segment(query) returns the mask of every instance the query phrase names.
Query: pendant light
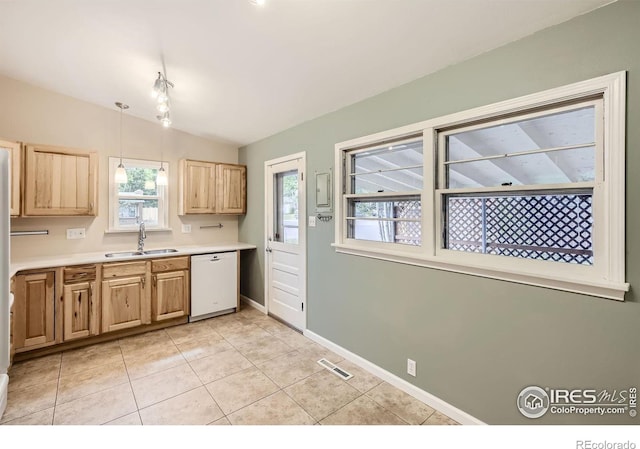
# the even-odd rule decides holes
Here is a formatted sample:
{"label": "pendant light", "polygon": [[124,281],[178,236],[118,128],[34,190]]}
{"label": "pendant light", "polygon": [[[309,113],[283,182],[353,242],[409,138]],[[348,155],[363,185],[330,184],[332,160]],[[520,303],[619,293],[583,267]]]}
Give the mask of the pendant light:
{"label": "pendant light", "polygon": [[161,145],[161,166],[158,171],[157,174],[156,181],[155,181],[157,186],[164,186],[168,185],[168,179],[167,174],[163,166],[163,160],[164,138],[164,130],[162,130]]}
{"label": "pendant light", "polygon": [[161,161],[161,166],[158,171],[156,181],[156,185],[160,186],[164,186],[168,184],[168,179],[167,174],[163,166],[163,161]]}
{"label": "pendant light", "polygon": [[116,170],[115,175],[114,181],[119,184],[126,184],[128,181],[127,174],[124,166],[122,162],[122,122],[123,110],[128,109],[129,106],[120,102],[116,102],[115,104],[120,110],[120,162]]}

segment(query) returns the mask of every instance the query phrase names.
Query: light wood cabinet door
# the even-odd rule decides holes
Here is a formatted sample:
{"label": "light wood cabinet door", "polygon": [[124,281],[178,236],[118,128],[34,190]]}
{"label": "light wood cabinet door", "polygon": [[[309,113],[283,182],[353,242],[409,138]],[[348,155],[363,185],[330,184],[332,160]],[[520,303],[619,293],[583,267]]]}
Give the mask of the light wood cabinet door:
{"label": "light wood cabinet door", "polygon": [[185,270],[172,272],[158,273],[152,275],[153,290],[152,297],[152,317],[153,321],[160,321],[189,315],[189,306],[190,302],[189,291],[189,272]]}
{"label": "light wood cabinet door", "polygon": [[217,196],[216,203],[218,214],[246,214],[246,166],[242,165],[226,164],[218,164],[216,176],[216,192]]}
{"label": "light wood cabinet door", "polygon": [[24,192],[23,216],[95,216],[97,212],[97,153],[56,147],[33,145],[27,145],[25,151]]}
{"label": "light wood cabinet door", "polygon": [[84,338],[99,334],[99,326],[98,315],[99,307],[95,281],[89,281],[78,283],[65,285],[63,297],[64,309],[64,340],[67,341],[79,338]]}
{"label": "light wood cabinet door", "polygon": [[150,323],[150,292],[147,285],[147,275],[135,276],[111,279],[102,281],[102,332],[110,332]]}
{"label": "light wood cabinet door", "polygon": [[211,214],[216,212],[216,197],[215,193],[216,183],[216,164],[209,162],[189,160],[181,160],[179,168],[179,215],[194,214]]}
{"label": "light wood cabinet door", "polygon": [[20,143],[14,142],[0,141],[0,148],[9,152],[10,156],[11,189],[10,214],[12,216],[19,216],[21,211],[21,202],[20,204],[21,194],[21,147]]}
{"label": "light wood cabinet door", "polygon": [[55,291],[54,287],[55,279],[55,271],[49,271],[40,273],[17,275],[15,281],[15,290],[13,339],[16,352],[48,346],[55,343]]}

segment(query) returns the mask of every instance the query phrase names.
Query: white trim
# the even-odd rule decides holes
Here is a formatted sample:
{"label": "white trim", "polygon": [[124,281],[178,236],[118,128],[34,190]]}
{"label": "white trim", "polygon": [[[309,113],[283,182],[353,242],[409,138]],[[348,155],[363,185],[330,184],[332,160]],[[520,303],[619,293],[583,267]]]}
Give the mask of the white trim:
{"label": "white trim", "polygon": [[469,425],[486,425],[482,421],[463,411],[430,393],[427,392],[386,370],[354,353],[309,330],[305,330],[303,335],[341,356],[360,367],[413,397],[448,416],[459,423]]}
{"label": "white trim", "polygon": [[[624,293],[630,289],[625,280],[625,164],[626,71],[616,73],[436,118],[390,130],[342,142],[335,144],[335,167],[341,169],[341,175],[335,177],[335,196],[339,198],[335,213],[335,249],[339,252],[503,280],[624,301]],[[592,98],[597,95],[602,97],[601,119],[595,124],[604,131],[595,133],[603,140],[604,154],[596,152],[598,174],[594,183],[575,183],[568,185],[540,186],[530,187],[537,191],[565,187],[573,189],[585,187],[593,187],[594,211],[593,247],[596,258],[593,267],[501,257],[505,261],[489,255],[481,255],[482,260],[469,253],[457,253],[439,248],[442,227],[441,206],[441,194],[483,191],[488,189],[460,189],[436,190],[442,184],[443,170],[436,170],[436,148],[442,153],[443,145],[438,145],[436,133],[443,134],[456,127],[480,120],[513,120],[516,113],[525,114],[529,110],[542,107],[554,107],[565,102]],[[348,162],[345,158],[346,152],[412,135],[423,131],[424,188],[422,192],[423,218],[421,247],[412,247],[391,243],[381,244],[360,240],[349,239],[347,235],[347,196],[343,185]],[[529,190],[527,186],[489,188],[493,191]],[[440,176],[440,183],[436,184],[435,172]],[[559,106],[570,109],[575,105]]]}
{"label": "white trim", "polygon": [[240,295],[241,302],[257,310],[266,315],[267,313],[266,308],[261,304],[246,296],[242,295]]}

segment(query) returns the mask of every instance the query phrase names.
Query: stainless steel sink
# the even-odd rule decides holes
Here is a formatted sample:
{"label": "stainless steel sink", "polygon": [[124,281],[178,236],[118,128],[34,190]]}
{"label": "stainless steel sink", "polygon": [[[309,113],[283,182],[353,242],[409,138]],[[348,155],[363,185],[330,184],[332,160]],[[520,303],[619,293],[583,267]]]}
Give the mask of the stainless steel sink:
{"label": "stainless steel sink", "polygon": [[128,257],[148,255],[155,255],[173,253],[179,251],[175,249],[155,249],[157,250],[133,251],[128,251],[108,253],[104,255],[109,258],[114,257]]}
{"label": "stainless steel sink", "polygon": [[176,249],[158,249],[156,250],[146,250],[142,252],[146,255],[163,254],[178,252],[177,251]]}
{"label": "stainless steel sink", "polygon": [[122,251],[124,252],[120,252],[108,253],[104,255],[107,257],[123,257],[140,256],[145,254],[143,252],[135,251]]}

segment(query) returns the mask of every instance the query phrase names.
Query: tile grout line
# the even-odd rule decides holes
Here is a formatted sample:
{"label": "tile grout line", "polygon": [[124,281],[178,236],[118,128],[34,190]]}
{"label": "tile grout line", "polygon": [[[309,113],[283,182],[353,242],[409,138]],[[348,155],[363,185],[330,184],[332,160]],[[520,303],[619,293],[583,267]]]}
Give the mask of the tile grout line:
{"label": "tile grout line", "polygon": [[54,401],[54,407],[51,425],[53,426],[55,423],[55,419],[56,413],[58,406],[57,402],[60,385],[61,376],[62,368],[62,356],[64,352],[64,350],[60,355],[60,365],[58,369],[58,377],[56,387],[56,393]]}
{"label": "tile grout line", "polygon": [[[142,419],[139,413],[139,408],[138,403],[132,383],[129,371],[124,355],[121,344],[120,343],[121,339],[117,339],[118,345],[125,369],[126,374],[129,381],[129,387],[131,391],[136,409],[136,414],[137,412],[142,426],[143,424]],[[123,417],[127,415],[126,414],[112,420],[108,422],[110,422]],[[106,422],[102,424],[107,424]]]}

